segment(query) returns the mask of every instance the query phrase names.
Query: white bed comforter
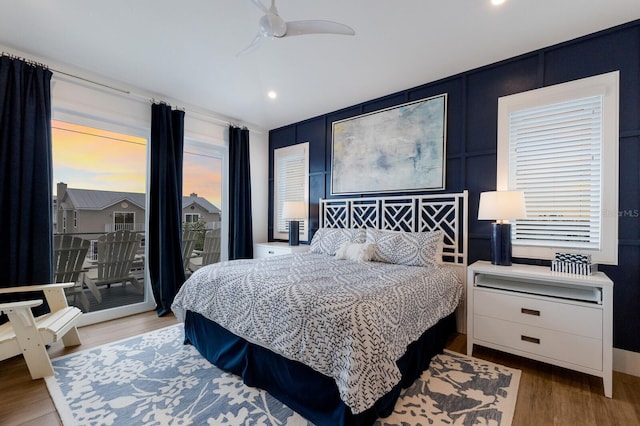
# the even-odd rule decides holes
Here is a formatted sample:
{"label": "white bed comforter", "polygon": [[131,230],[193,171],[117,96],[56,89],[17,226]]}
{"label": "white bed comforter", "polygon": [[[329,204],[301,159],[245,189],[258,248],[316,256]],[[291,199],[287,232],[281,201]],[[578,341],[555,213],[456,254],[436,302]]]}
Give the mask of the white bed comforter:
{"label": "white bed comforter", "polygon": [[321,254],[304,253],[254,260],[240,260],[210,265],[195,272],[184,284],[173,302],[172,310],[182,322],[187,310],[199,313],[244,339],[267,348],[287,358],[301,362],[336,380],[342,400],[357,414],[367,409],[399,382],[401,375],[396,363],[410,344],[438,321],[454,311],[462,294],[462,286],[452,270],[445,267],[424,268],[372,262],[358,263]]}

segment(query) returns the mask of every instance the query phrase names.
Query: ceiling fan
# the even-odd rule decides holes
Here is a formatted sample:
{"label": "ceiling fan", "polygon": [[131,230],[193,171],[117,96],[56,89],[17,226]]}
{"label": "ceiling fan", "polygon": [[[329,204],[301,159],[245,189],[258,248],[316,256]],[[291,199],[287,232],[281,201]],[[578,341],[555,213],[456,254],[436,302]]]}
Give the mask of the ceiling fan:
{"label": "ceiling fan", "polygon": [[319,20],[306,20],[285,22],[280,16],[275,5],[275,0],[271,0],[271,4],[269,8],[262,4],[261,0],[251,0],[265,15],[260,18],[259,23],[259,31],[257,35],[248,47],[237,54],[239,56],[254,50],[267,38],[280,38],[298,35],[315,34],[324,34],[355,35],[355,31],[350,27],[346,25],[331,21]]}

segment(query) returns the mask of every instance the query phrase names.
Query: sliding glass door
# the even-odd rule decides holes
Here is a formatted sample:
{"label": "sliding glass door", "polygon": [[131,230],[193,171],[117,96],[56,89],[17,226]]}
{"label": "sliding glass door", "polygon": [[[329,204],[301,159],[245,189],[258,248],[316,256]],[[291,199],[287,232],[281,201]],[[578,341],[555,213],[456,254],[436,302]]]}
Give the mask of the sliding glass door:
{"label": "sliding glass door", "polygon": [[[56,277],[77,283],[67,294],[69,304],[77,306],[85,312],[83,323],[88,324],[154,309],[155,303],[148,284],[145,252],[147,203],[147,138],[139,135],[140,130],[114,132],[100,128],[55,120],[52,124],[53,148],[53,218]],[[226,152],[224,146],[185,138],[183,177],[182,221],[183,233],[183,259],[187,276],[204,266],[227,258],[224,219],[225,194],[223,182],[225,174]]]}
{"label": "sliding glass door", "polygon": [[185,144],[183,162],[183,194],[182,215],[183,237],[188,235],[195,240],[192,252],[183,254],[189,257],[185,264],[187,265],[187,277],[196,270],[208,264],[219,262],[225,255],[224,250],[222,226],[224,217],[223,208],[223,185],[224,149],[211,144],[186,139]]}
{"label": "sliding glass door", "polygon": [[62,279],[75,281],[76,285],[67,294],[69,303],[82,309],[87,323],[105,320],[153,308],[154,304],[146,284],[145,234],[147,139],[143,137],[54,120],[52,124],[54,197],[53,202],[54,258],[56,276]]}

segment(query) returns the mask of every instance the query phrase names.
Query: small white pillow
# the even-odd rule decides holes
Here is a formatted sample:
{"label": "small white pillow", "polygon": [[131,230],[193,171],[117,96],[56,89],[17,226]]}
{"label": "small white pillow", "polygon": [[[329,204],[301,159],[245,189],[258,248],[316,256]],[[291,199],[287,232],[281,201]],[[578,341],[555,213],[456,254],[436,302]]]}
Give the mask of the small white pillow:
{"label": "small white pillow", "polygon": [[360,262],[366,262],[371,260],[375,251],[375,245],[372,243],[351,243],[347,242],[341,246],[336,253],[335,256],[336,259],[349,260]]}

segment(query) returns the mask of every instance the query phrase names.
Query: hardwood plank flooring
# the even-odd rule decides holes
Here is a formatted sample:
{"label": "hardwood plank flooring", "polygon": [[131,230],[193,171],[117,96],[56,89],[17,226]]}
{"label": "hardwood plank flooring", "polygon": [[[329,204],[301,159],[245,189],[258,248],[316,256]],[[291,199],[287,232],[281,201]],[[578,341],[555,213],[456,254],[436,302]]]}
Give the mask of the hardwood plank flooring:
{"label": "hardwood plank flooring", "polygon": [[[477,346],[473,352],[476,357],[522,370],[522,374],[513,426],[583,426],[640,425],[640,377],[613,372],[613,399],[604,398],[602,381],[598,378]],[[22,356],[0,362],[0,425],[36,425],[40,426],[57,425],[61,423],[43,380],[32,381]],[[83,342],[82,346],[66,349],[58,342],[49,349],[52,358],[129,337],[177,323],[173,316],[158,318],[154,311],[81,328],[80,332]],[[456,335],[447,346],[450,350],[466,353],[466,335]]]}
{"label": "hardwood plank flooring", "polygon": [[[604,388],[600,378],[494,350],[487,348],[475,346],[473,356],[510,367],[520,369],[522,373],[513,424],[515,426],[615,426],[640,425],[640,378],[613,371],[613,399],[604,397]],[[450,341],[447,347],[455,352],[466,353],[466,336],[461,334]]]}

